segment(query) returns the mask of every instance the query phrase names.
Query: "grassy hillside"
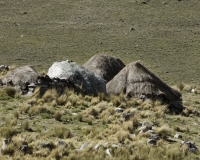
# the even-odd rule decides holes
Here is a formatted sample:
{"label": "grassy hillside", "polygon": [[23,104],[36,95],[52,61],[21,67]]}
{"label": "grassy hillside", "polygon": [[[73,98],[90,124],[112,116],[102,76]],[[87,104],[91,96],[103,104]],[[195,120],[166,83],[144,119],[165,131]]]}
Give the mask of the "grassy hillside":
{"label": "grassy hillside", "polygon": [[[0,146],[2,147],[3,142],[7,137],[12,139],[5,149],[0,148],[0,159],[12,159],[16,160],[21,159],[27,160],[46,159],[50,160],[56,159],[77,160],[81,159],[90,160],[102,159],[113,160],[129,159],[136,160],[187,160],[194,159],[199,160],[200,151],[194,152],[189,151],[187,145],[180,146],[181,141],[188,141],[195,142],[195,146],[199,149],[200,145],[199,117],[200,113],[199,106],[199,94],[191,93],[184,90],[191,86],[186,86],[182,91],[183,95],[183,104],[186,107],[181,114],[175,115],[168,111],[166,106],[157,101],[153,101],[149,100],[143,101],[136,99],[125,99],[123,95],[117,96],[106,96],[101,94],[97,97],[84,96],[75,94],[71,91],[67,90],[64,95],[58,95],[54,90],[48,91],[41,97],[35,92],[34,96],[30,97],[19,97],[14,93],[12,88],[8,88],[4,90],[0,90]],[[152,135],[152,131],[161,138],[154,144],[147,143],[149,139]],[[141,132],[141,127],[144,122],[149,124],[150,128]],[[180,134],[182,138],[173,138],[176,133]],[[116,110],[118,106],[124,111],[122,113]],[[124,114],[129,114],[131,118],[125,118]],[[79,150],[84,143],[86,148]],[[22,149],[24,145],[28,148]],[[110,155],[105,151],[109,150]],[[99,144],[99,148],[95,147]]]}
{"label": "grassy hillside", "polygon": [[79,0],[14,0],[16,1],[1,0],[0,3],[0,57],[0,64],[10,65],[15,64],[19,66],[29,64],[34,66],[39,70],[47,70],[55,60],[62,60],[71,59],[81,64],[85,63],[93,54],[104,54],[113,55],[118,57],[127,64],[133,61],[141,60],[143,64],[168,83],[173,84],[183,81],[192,84],[192,83],[199,84],[200,72],[199,73],[200,49],[199,45],[200,43],[200,10],[199,12],[200,5],[199,0],[168,0],[164,1],[152,0],[147,0],[147,4],[143,4],[144,0],[111,0],[107,1],[99,0],[87,0],[83,1]]}

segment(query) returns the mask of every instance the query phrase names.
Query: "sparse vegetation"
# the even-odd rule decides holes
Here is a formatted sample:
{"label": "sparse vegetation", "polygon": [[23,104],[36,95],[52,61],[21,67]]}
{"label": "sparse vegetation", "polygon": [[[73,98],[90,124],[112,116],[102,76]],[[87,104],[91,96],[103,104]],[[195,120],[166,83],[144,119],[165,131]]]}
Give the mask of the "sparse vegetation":
{"label": "sparse vegetation", "polygon": [[[162,2],[156,0],[146,1],[142,0],[124,1],[98,1],[83,1],[45,0],[25,1],[15,0],[14,6],[12,1],[1,0],[0,21],[1,26],[0,35],[0,52],[1,56],[0,63],[5,65],[16,64],[8,67],[12,70],[23,65],[33,65],[43,76],[51,64],[56,61],[70,59],[80,64],[84,63],[94,54],[101,53],[118,57],[126,64],[140,59],[144,65],[170,85],[178,84],[174,87],[183,94],[183,112],[177,115],[170,112],[168,106],[158,101],[136,99],[126,99],[122,93],[120,96],[100,94],[96,97],[75,93],[71,90],[66,90],[64,95],[57,94],[56,90],[48,90],[44,95],[40,95],[40,88],[36,88],[32,97],[20,96],[14,87],[0,88],[0,144],[1,148],[0,159],[67,159],[71,160],[82,159],[92,160],[99,159],[148,160],[170,159],[168,160],[199,159],[200,153],[190,151],[187,145],[180,146],[180,142],[186,140],[194,142],[199,150],[200,145],[199,116],[200,111],[199,106],[200,102],[199,98],[200,88],[198,88],[200,75],[199,68],[200,54],[199,39],[199,0],[179,0]],[[154,131],[160,138],[154,145],[146,143]],[[138,133],[144,122],[148,122],[151,129],[143,133]],[[3,143],[8,138],[13,139],[2,149]],[[173,135],[178,132],[183,138],[175,139]],[[8,70],[0,69],[0,76],[5,75]],[[87,144],[86,148],[81,150],[82,144]],[[123,111],[116,110],[117,107],[123,109]],[[99,144],[98,150],[94,148]],[[128,119],[125,115],[131,115]]]}

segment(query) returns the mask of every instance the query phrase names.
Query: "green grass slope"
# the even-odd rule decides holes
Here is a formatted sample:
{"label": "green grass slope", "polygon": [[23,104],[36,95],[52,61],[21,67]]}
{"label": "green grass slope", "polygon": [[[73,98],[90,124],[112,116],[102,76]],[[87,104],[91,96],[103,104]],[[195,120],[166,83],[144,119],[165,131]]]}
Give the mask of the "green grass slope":
{"label": "green grass slope", "polygon": [[[1,0],[0,3],[0,57],[0,64],[10,65],[15,64],[19,66],[29,64],[34,66],[39,70],[46,69],[51,66],[54,61],[61,60],[71,59],[81,64],[85,63],[89,58],[95,54],[106,54],[118,57],[127,64],[133,61],[139,60],[151,70],[169,84],[173,84],[182,81],[189,83],[199,83],[200,74],[199,70],[200,52],[200,18],[200,4],[199,0],[168,0],[164,1],[152,0],[147,0],[147,4],[143,4],[144,0],[111,0],[107,1],[103,0],[87,0],[83,1],[79,0],[14,0],[16,1]],[[129,30],[132,26],[133,30]]]}

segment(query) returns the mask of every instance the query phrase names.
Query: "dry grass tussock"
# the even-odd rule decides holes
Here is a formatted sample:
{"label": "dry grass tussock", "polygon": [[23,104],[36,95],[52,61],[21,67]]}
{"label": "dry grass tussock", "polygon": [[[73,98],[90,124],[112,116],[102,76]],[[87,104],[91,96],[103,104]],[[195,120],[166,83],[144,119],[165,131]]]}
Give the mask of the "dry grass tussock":
{"label": "dry grass tussock", "polygon": [[[43,158],[52,159],[103,159],[130,159],[184,159],[191,154],[186,147],[179,147],[179,141],[173,143],[169,143],[169,139],[173,137],[176,132],[181,132],[185,138],[192,133],[197,133],[189,125],[181,127],[178,123],[186,124],[188,118],[196,118],[198,110],[194,107],[186,107],[182,114],[178,116],[168,114],[168,108],[159,101],[148,100],[144,102],[136,99],[125,99],[121,94],[121,97],[114,96],[108,97],[94,97],[77,95],[73,93],[53,96],[49,96],[51,92],[49,90],[45,97],[34,97],[23,99],[20,109],[16,107],[10,114],[11,119],[5,118],[1,118],[2,126],[0,126],[0,134],[2,138],[12,138],[13,142],[5,153],[17,158],[22,155],[26,159],[30,158],[30,154],[33,159]],[[157,141],[155,145],[147,144],[148,139],[152,136],[150,132],[139,133],[144,121],[148,122],[154,132],[160,136],[160,140]],[[31,153],[25,154],[18,150],[22,144],[28,144]],[[66,147],[58,145],[58,140],[64,140]],[[85,142],[89,143],[87,147],[81,151],[79,149]],[[41,143],[48,143],[48,147],[40,147]],[[97,144],[101,146],[99,149],[94,149]],[[110,155],[105,152],[109,150]]]}

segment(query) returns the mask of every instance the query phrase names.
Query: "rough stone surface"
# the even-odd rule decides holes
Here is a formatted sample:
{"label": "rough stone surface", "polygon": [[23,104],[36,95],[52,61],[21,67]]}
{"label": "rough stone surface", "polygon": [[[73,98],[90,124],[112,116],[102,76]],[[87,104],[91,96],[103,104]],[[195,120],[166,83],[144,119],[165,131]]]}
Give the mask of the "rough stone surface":
{"label": "rough stone surface", "polygon": [[119,71],[123,69],[125,66],[125,64],[119,59],[113,56],[101,55],[96,55],[92,57],[91,57],[83,66],[92,72],[97,74],[98,75],[103,79],[104,79],[106,83],[110,81],[115,75],[119,73]]}
{"label": "rough stone surface", "polygon": [[125,67],[110,81],[106,84],[107,92],[109,94],[120,95],[121,93],[125,94],[126,97],[131,98],[133,97],[138,98],[145,95],[145,98],[147,98],[155,100],[159,100],[163,102],[171,105],[171,107],[177,108],[178,111],[180,111],[184,108],[181,104],[181,93],[173,89],[166,84],[150,71],[138,62],[132,62]]}
{"label": "rough stone surface", "polygon": [[83,67],[74,62],[64,61],[60,61],[62,62],[55,62],[49,69],[47,75],[51,78],[67,79],[76,86],[80,88],[81,88],[83,94],[90,95],[96,95],[99,93],[106,93],[106,85],[104,81],[102,80],[100,76],[96,75]]}
{"label": "rough stone surface", "polygon": [[22,67],[21,67],[9,72],[4,76],[2,78],[2,82],[5,84],[10,83],[14,86],[18,86],[22,87],[26,84],[36,83],[37,81],[37,79],[39,75],[31,66],[24,66]]}

